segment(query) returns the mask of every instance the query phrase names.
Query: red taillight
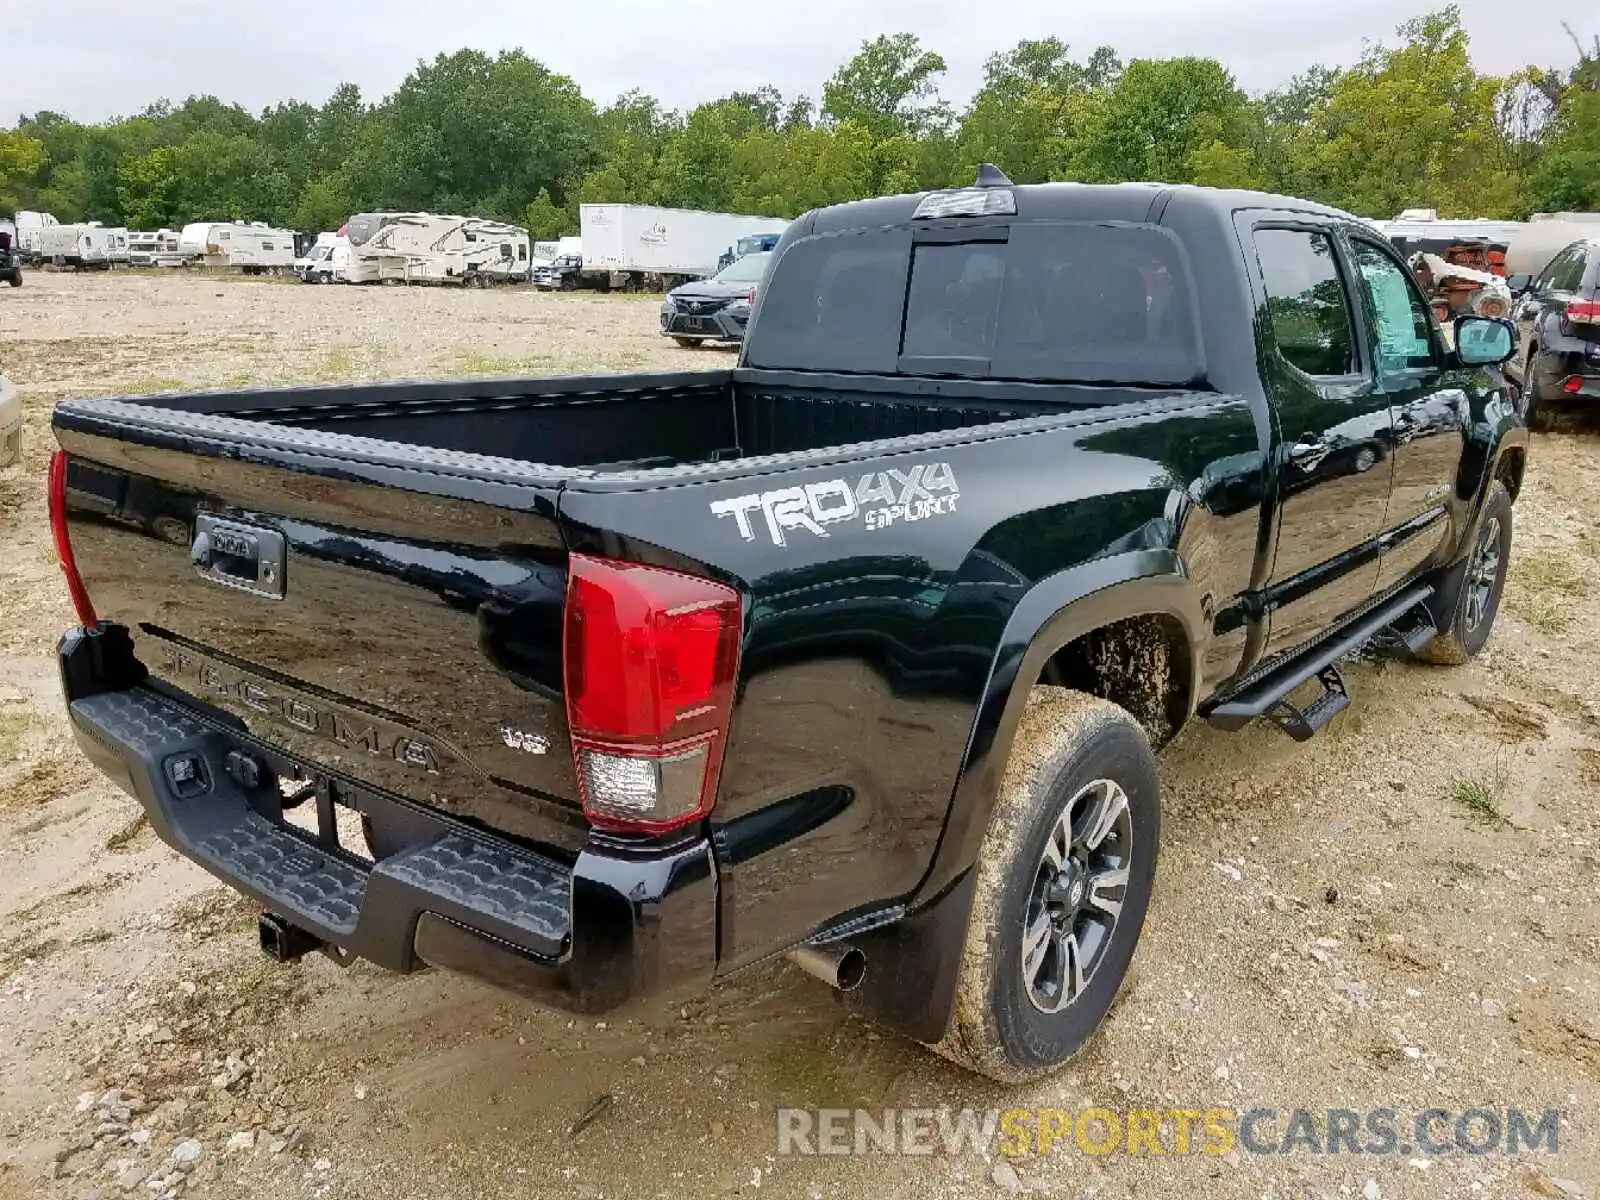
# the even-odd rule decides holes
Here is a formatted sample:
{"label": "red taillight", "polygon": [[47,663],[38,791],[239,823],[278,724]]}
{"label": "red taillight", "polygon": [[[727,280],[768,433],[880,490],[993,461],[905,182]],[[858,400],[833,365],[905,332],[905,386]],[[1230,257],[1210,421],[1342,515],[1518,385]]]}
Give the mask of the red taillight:
{"label": "red taillight", "polygon": [[756,299],[757,289],[752,287],[746,298],[747,305],[754,306]]}
{"label": "red taillight", "polygon": [[672,830],[704,816],[714,803],[736,679],[741,619],[740,596],[726,585],[664,569],[574,554],[570,558],[565,610],[565,695],[576,771],[585,811],[592,823],[612,829],[657,833]]}
{"label": "red taillight", "polygon": [[1563,388],[1564,394],[1576,395],[1580,392],[1583,385],[1583,379],[1578,376],[1571,376],[1564,381]]}
{"label": "red taillight", "polygon": [[71,598],[80,623],[87,629],[98,628],[97,616],[76,566],[71,544],[66,511],[66,482],[68,459],[64,451],[56,450],[51,459],[48,476],[48,512],[55,548],[60,564],[65,574]]}

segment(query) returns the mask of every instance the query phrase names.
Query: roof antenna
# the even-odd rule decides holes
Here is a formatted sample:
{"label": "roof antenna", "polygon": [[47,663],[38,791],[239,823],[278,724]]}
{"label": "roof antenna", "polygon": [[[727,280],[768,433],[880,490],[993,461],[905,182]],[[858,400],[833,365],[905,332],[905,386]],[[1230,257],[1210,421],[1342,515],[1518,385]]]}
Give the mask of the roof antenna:
{"label": "roof antenna", "polygon": [[979,165],[975,186],[984,188],[993,187],[1007,187],[1014,186],[1013,181],[1002,171],[992,163],[984,162]]}

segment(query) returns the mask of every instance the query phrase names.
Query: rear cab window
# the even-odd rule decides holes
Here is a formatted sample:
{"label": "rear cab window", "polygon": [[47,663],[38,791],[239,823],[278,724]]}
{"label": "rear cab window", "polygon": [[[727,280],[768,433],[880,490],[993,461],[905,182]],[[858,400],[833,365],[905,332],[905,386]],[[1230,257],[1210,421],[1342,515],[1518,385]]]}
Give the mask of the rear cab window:
{"label": "rear cab window", "polygon": [[812,236],[793,243],[770,274],[759,319],[751,334],[746,360],[752,367],[885,374],[941,375],[1023,381],[1175,386],[1197,383],[1204,375],[1192,278],[1181,244],[1170,231],[1154,225],[1104,222],[1042,221],[1005,224],[951,223]]}

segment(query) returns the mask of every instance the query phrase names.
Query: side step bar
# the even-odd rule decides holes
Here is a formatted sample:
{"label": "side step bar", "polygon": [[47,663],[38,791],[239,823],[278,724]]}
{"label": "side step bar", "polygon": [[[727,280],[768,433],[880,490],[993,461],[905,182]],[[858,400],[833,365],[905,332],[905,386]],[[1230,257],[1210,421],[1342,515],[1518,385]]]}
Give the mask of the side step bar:
{"label": "side step bar", "polygon": [[[1412,651],[1420,648],[1435,636],[1438,631],[1423,605],[1435,592],[1431,584],[1419,583],[1387,600],[1297,658],[1279,666],[1204,714],[1207,721],[1217,728],[1234,731],[1259,718],[1271,719],[1296,740],[1305,741],[1327,725],[1350,701],[1336,663],[1385,632]],[[1286,699],[1296,688],[1314,678],[1323,683],[1323,693],[1302,709]]]}

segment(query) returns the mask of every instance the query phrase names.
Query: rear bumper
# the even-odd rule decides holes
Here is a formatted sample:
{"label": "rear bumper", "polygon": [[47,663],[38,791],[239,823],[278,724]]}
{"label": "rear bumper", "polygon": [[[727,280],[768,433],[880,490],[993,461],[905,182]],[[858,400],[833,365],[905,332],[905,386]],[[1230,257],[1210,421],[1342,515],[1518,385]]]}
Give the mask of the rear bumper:
{"label": "rear bumper", "polygon": [[[569,865],[346,780],[330,780],[329,795],[399,833],[406,848],[373,862],[284,822],[273,772],[292,763],[246,734],[145,684],[114,691],[98,691],[95,636],[74,629],[59,644],[61,673],[76,741],[97,767],[142,804],[155,831],[164,841],[229,885],[328,944],[400,973],[430,965],[463,972],[558,1008],[580,1012],[603,1012],[643,995],[708,987],[716,963],[716,874],[710,847],[703,839],[649,851],[594,843]],[[237,764],[240,753],[264,768],[260,783],[248,787]]]}

